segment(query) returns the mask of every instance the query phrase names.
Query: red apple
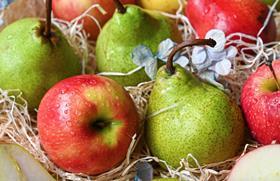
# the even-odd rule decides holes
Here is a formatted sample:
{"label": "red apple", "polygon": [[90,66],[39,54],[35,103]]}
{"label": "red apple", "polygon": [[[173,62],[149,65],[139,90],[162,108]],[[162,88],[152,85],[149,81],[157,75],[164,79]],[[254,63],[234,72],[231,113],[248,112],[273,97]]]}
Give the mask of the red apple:
{"label": "red apple", "polygon": [[[103,26],[112,16],[116,8],[115,7],[113,0],[53,0],[53,4],[52,5],[54,16],[60,19],[67,20],[65,21],[70,21],[81,15],[83,13],[94,4],[98,4],[107,12],[104,16],[98,9],[95,8],[89,12],[90,15],[96,18],[101,26]],[[100,31],[95,21],[88,17],[86,17],[82,19],[85,31],[90,34],[90,39],[92,40],[96,40],[98,35]],[[120,1],[124,4],[135,4],[137,0],[122,0]]]}
{"label": "red apple", "polygon": [[38,130],[41,143],[47,154],[54,163],[63,169],[70,172],[94,175],[110,170],[121,162],[125,157],[133,136],[137,130],[139,122],[139,117],[135,106],[129,94],[118,84],[114,81],[104,77],[93,75],[80,75],[63,80],[50,89],[43,98],[39,107],[38,114]]}
{"label": "red apple", "polygon": [[[226,35],[233,33],[240,32],[246,34],[251,35],[256,37],[259,31],[263,25],[269,11],[268,6],[263,3],[259,0],[188,0],[185,12],[187,17],[189,18],[190,22],[200,37],[204,38],[207,32],[212,29],[219,29],[224,31]],[[273,17],[269,23],[267,27],[263,32],[261,36],[264,42],[270,42],[276,40],[276,26]]]}
{"label": "red apple", "polygon": [[[280,90],[278,90],[276,82],[271,71],[268,66],[264,65],[259,67],[256,72],[251,75],[245,83],[242,91],[241,98],[241,102],[244,113],[253,136],[257,139],[256,140],[263,144],[269,144],[273,141],[280,143]],[[273,64],[273,66],[279,81],[280,79],[280,61],[276,60]]]}

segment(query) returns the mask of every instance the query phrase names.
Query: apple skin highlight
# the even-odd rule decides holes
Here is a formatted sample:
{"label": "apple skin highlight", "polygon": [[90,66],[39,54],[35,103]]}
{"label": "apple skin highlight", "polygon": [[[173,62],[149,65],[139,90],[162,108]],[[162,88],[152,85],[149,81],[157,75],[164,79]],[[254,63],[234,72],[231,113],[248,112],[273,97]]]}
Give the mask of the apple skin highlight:
{"label": "apple skin highlight", "polygon": [[[273,75],[268,66],[264,65],[259,67],[256,72],[251,75],[245,83],[242,91],[241,98],[241,104],[248,124],[252,134],[256,140],[263,144],[270,144],[274,141],[280,144],[280,92],[277,88]],[[279,81],[280,75],[280,61],[276,59],[273,63],[273,67],[277,76]]]}
{"label": "apple skin highlight", "polygon": [[139,122],[139,117],[135,105],[127,92],[119,85],[115,82],[107,78],[101,77],[94,75],[83,75],[66,79],[60,82],[50,89],[44,97],[40,105],[38,113],[38,128],[40,140],[43,147],[50,158],[53,162],[66,171],[77,173],[82,173],[90,175],[94,175],[102,173],[111,169],[123,160],[125,157],[133,137],[137,130]]}

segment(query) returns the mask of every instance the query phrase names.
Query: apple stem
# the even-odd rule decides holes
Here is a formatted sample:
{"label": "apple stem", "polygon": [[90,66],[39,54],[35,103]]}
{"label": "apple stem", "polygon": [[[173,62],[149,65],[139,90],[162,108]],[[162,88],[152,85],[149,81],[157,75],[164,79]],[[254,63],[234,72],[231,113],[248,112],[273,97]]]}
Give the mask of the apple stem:
{"label": "apple stem", "polygon": [[176,53],[182,49],[187,47],[198,46],[207,45],[211,47],[215,47],[216,43],[216,41],[212,39],[194,39],[196,40],[187,41],[177,45],[170,54],[168,58],[167,64],[166,65],[166,69],[169,74],[172,75],[175,73],[175,69],[173,65],[173,59]]}
{"label": "apple stem", "polygon": [[277,89],[280,90],[280,85],[277,77],[275,71],[273,67],[272,62],[273,61],[270,60],[266,61],[266,64],[269,68],[272,73],[276,83]]}
{"label": "apple stem", "polygon": [[46,0],[46,15],[45,30],[45,36],[46,38],[50,38],[51,34],[51,18],[52,4],[52,0]]}
{"label": "apple stem", "polygon": [[114,0],[115,5],[117,8],[119,13],[124,14],[126,11],[126,9],[120,1],[121,0]]}
{"label": "apple stem", "polygon": [[106,121],[102,119],[97,119],[95,122],[94,120],[92,124],[91,122],[91,126],[94,130],[99,131],[107,127],[112,124],[110,121]]}

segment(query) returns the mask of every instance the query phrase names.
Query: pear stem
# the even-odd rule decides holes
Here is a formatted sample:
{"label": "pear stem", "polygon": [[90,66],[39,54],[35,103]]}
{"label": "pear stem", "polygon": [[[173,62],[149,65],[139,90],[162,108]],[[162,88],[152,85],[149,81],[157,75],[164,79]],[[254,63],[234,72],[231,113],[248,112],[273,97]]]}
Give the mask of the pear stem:
{"label": "pear stem", "polygon": [[195,39],[195,40],[183,42],[183,43],[177,45],[170,54],[166,65],[166,69],[169,74],[172,75],[175,73],[175,69],[173,65],[173,59],[176,53],[182,49],[187,47],[196,46],[207,45],[211,47],[215,47],[216,43],[216,41],[212,39]]}
{"label": "pear stem", "polygon": [[51,18],[52,4],[52,0],[46,0],[46,14],[45,29],[45,36],[46,38],[50,38],[51,36]]}
{"label": "pear stem", "polygon": [[269,68],[272,73],[276,83],[277,89],[280,90],[280,85],[277,77],[275,71],[273,67],[272,62],[271,60],[267,60],[269,61],[265,61],[267,62],[265,63]]}
{"label": "pear stem", "polygon": [[120,1],[121,0],[113,0],[115,4],[115,5],[117,8],[119,13],[124,14],[126,11],[126,9]]}

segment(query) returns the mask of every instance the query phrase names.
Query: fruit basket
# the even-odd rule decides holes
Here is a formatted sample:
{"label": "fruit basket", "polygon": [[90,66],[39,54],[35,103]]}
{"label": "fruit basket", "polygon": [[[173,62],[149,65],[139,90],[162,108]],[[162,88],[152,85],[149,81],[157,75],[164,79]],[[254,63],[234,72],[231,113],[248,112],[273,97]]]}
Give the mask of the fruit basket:
{"label": "fruit basket", "polygon": [[[64,171],[53,163],[48,157],[41,145],[38,134],[36,116],[28,111],[28,102],[23,98],[20,90],[0,90],[0,138],[1,142],[18,144],[22,146],[32,154],[49,172],[52,176],[58,180],[133,180],[136,175],[136,165],[140,162],[147,162],[152,164],[154,168],[154,176],[166,178],[177,178],[183,180],[226,180],[234,165],[239,158],[248,152],[262,146],[247,135],[246,142],[240,150],[238,155],[230,159],[220,162],[201,166],[194,156],[189,154],[186,158],[182,160],[179,168],[175,169],[168,165],[165,161],[151,155],[150,151],[143,138],[144,130],[144,122],[147,117],[147,105],[154,85],[154,81],[147,81],[134,86],[129,86],[125,87],[134,101],[141,119],[140,129],[134,137],[129,147],[125,160],[118,166],[109,171],[99,175],[93,176],[82,174],[76,174]],[[237,54],[229,74],[225,76],[221,76],[218,81],[224,88],[227,93],[238,104],[240,104],[240,97],[243,84],[250,74],[255,71],[258,67],[271,58],[275,59],[280,57],[280,52],[279,42],[273,42],[268,44],[263,43],[262,39],[253,37],[239,33],[234,33],[226,37],[227,42],[227,46],[235,45],[237,47],[245,48],[247,51],[242,51]],[[94,73],[96,68],[95,61],[95,52],[96,42],[88,39],[86,33],[78,22],[87,15],[84,13],[73,21],[69,22],[54,18],[53,22],[65,35],[78,54],[82,57],[83,73]],[[4,20],[0,28],[1,29],[15,20],[25,17],[45,17],[43,0],[17,0],[7,8],[1,12],[0,16]],[[176,14],[161,13],[165,16],[175,20],[180,24],[179,28],[184,41],[194,39],[196,34],[188,19],[183,14],[183,1],[180,1],[180,7]],[[276,24],[278,32],[280,24],[280,14],[272,9]],[[195,168],[190,166],[190,162],[195,164]],[[189,54],[193,54],[190,50],[184,53]],[[279,41],[280,33],[277,33]],[[248,43],[247,39],[254,43]]]}

